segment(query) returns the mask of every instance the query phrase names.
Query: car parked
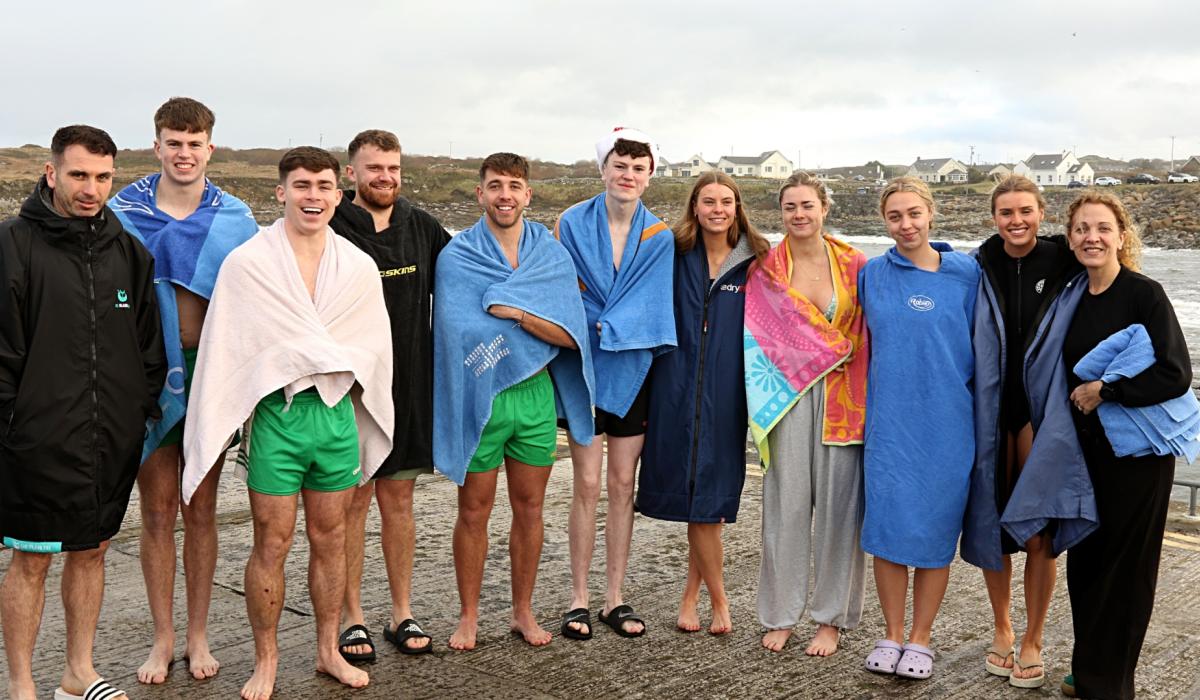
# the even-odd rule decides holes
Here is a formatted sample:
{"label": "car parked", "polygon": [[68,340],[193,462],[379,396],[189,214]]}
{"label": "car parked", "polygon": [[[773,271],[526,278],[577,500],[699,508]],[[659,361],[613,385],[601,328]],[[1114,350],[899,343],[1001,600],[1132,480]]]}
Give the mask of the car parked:
{"label": "car parked", "polygon": [[1161,182],[1160,179],[1153,175],[1148,173],[1141,173],[1130,178],[1128,182],[1131,184],[1157,184]]}
{"label": "car parked", "polygon": [[1197,176],[1185,173],[1169,173],[1167,177],[1167,183],[1194,183],[1200,181],[1200,180]]}
{"label": "car parked", "polygon": [[1067,184],[1067,188],[1070,189],[1083,188],[1087,186],[1084,182],[1077,180],[1072,180]]}
{"label": "car parked", "polygon": [[1100,176],[1093,181],[1096,186],[1113,186],[1122,184],[1122,182],[1119,178],[1108,176]]}

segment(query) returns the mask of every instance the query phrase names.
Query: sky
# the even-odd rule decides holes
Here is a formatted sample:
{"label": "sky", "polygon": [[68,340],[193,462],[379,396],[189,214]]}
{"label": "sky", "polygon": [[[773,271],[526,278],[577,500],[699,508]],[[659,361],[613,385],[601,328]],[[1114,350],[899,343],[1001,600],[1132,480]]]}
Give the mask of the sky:
{"label": "sky", "polygon": [[152,113],[168,96],[183,95],[203,100],[217,115],[214,143],[237,148],[303,145],[344,146],[362,128],[386,128],[398,134],[406,152],[464,157],[506,150],[559,163],[594,158],[594,141],[616,126],[633,126],[652,135],[669,161],[780,150],[799,167],[815,168],[945,157],[977,162],[1006,162],[1064,150],[1118,158],[1155,157],[1180,159],[1200,154],[1200,5],[1190,2],[1109,0],[1009,1],[806,2],[610,0],[606,3],[510,0],[225,2],[60,2],[8,3],[0,52],[0,146],[47,143],[57,126],[83,122],[105,128],[123,149],[152,145]]}

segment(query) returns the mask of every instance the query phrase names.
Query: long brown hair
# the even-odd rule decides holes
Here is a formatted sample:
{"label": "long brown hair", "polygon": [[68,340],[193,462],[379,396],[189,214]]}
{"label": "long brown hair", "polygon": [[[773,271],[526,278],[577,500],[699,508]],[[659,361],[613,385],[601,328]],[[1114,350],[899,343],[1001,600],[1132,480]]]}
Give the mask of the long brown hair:
{"label": "long brown hair", "polygon": [[765,257],[770,248],[770,243],[753,225],[746,214],[740,190],[734,180],[727,174],[716,170],[703,173],[698,177],[691,191],[682,221],[678,226],[673,228],[677,251],[686,253],[694,248],[700,231],[699,222],[695,213],[695,207],[701,190],[711,184],[723,185],[733,192],[735,200],[735,214],[733,223],[727,233],[727,241],[731,247],[736,247],[740,236],[745,236],[756,258],[760,260]]}

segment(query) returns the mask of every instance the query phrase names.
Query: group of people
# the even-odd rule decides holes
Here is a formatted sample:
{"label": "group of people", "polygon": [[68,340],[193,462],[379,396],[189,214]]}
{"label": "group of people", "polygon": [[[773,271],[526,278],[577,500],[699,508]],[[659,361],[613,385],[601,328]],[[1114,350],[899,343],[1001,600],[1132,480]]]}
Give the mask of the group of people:
{"label": "group of people", "polygon": [[[1018,176],[1000,182],[990,200],[998,232],[969,256],[929,239],[936,207],[921,181],[898,177],[880,195],[880,213],[895,247],[873,260],[824,229],[833,202],[823,182],[795,172],[778,192],[784,240],[773,248],[749,221],[736,181],[720,171],[700,175],[674,231],[641,202],[659,156],[649,135],[619,127],[595,144],[604,192],[563,212],[552,231],[523,217],[533,195],[527,160],[513,153],[490,154],[479,169],[479,222],[452,238],[434,218],[401,197],[401,146],[394,133],[367,129],[350,141],[344,172],[332,154],[310,146],[290,149],[279,163],[280,220],[260,229],[247,206],[206,178],[215,117],[195,99],[171,98],[155,114],[154,150],[162,169],[111,195],[116,146],[99,128],[77,125],[56,131],[44,175],[16,218],[0,224],[0,534],[13,555],[0,592],[10,698],[34,698],[32,659],[52,554],[63,552],[67,658],[56,700],[122,697],[92,666],[92,644],[101,607],[105,549],[120,527],[136,479],[142,518],[140,555],[155,636],[138,681],[163,684],[174,661],[175,524],[183,513],[187,624],[184,659],[196,680],[218,673],[206,631],[217,552],[216,496],[229,448],[249,493],[254,538],[244,580],[256,664],[241,696],[259,700],[273,695],[287,558],[303,498],[319,671],[350,687],[364,687],[377,650],[361,604],[365,524],[374,495],[392,604],[382,637],[404,654],[428,654],[434,641],[415,618],[410,600],[415,548],[414,482],[435,469],[460,486],[452,549],[461,609],[449,648],[475,648],[490,518],[503,466],[510,504],[511,628],[534,647],[551,642],[531,603],[543,544],[543,502],[562,427],[574,467],[569,526],[571,589],[558,633],[576,641],[592,639],[595,620],[623,638],[646,635],[648,625],[622,595],[635,514],[687,523],[688,561],[676,629],[699,632],[701,589],[710,597],[712,635],[733,629],[723,578],[722,526],[736,521],[745,478],[747,428],[763,465],[762,552],[757,606],[764,648],[781,652],[807,612],[817,626],[804,652],[828,657],[862,618],[869,553],[887,631],[864,662],[866,670],[920,679],[933,673],[932,629],[956,551],[983,571],[996,625],[984,668],[1021,688],[1043,685],[1042,633],[1055,583],[1055,557],[1066,549],[1076,643],[1064,692],[1103,698],[1131,698],[1138,653],[1149,621],[1175,455],[1196,456],[1196,409],[1186,344],[1163,288],[1138,272],[1138,233],[1117,197],[1085,191],[1067,211],[1067,236],[1038,236],[1046,205],[1036,185]],[[604,603],[593,609],[589,585],[601,484],[607,492]],[[1018,648],[1011,616],[1011,553],[1025,551],[1026,627]],[[913,618],[905,627],[911,568]]]}

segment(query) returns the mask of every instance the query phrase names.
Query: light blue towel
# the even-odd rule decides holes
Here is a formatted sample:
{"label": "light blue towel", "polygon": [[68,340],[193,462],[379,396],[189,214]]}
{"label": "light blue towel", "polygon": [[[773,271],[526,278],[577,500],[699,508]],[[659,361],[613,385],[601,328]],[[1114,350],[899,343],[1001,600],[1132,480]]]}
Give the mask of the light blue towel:
{"label": "light blue towel", "polygon": [[[532,376],[548,365],[555,387],[556,402],[567,419],[572,437],[581,444],[591,444],[593,430],[591,365],[586,342],[586,318],[571,259],[543,225],[526,221],[518,246],[519,266],[514,270],[482,218],[473,227],[455,236],[439,255],[435,274],[434,323],[434,460],[437,470],[461,486],[491,412],[493,400],[500,392]],[[544,342],[514,324],[487,313],[487,307],[497,304],[512,306],[561,326],[583,350],[583,361],[564,363],[557,360],[565,354],[559,347]]]}
{"label": "light blue towel", "polygon": [[567,209],[560,218],[557,233],[575,265],[587,319],[591,358],[598,381],[596,407],[618,416],[624,416],[634,401],[654,357],[675,347],[677,343],[672,303],[674,250],[674,238],[670,229],[639,202],[633,218],[619,269],[615,269],[604,193]]}
{"label": "light blue towel", "polygon": [[[1200,403],[1190,389],[1181,396],[1159,404],[1136,408],[1126,407],[1114,402],[1102,402],[1098,408],[1099,418],[1116,456],[1174,455],[1185,458],[1190,465],[1200,453]],[[1100,380],[1107,383],[1135,376],[1155,364],[1154,350],[1145,326],[1134,324],[1106,338],[1081,359],[1072,370],[1078,377],[1086,381]]]}
{"label": "light blue towel", "polygon": [[142,455],[142,462],[157,448],[163,438],[184,416],[186,409],[184,386],[186,371],[182,349],[174,285],[178,285],[206,299],[211,298],[218,271],[227,254],[254,235],[259,229],[248,206],[206,179],[201,201],[195,212],[183,220],[177,220],[156,206],[157,187],[161,174],[157,173],[135,181],[109,200],[109,205],[126,230],[143,243],[155,258],[155,290],[161,316],[168,370],[167,379],[159,398],[162,419],[148,422]]}

